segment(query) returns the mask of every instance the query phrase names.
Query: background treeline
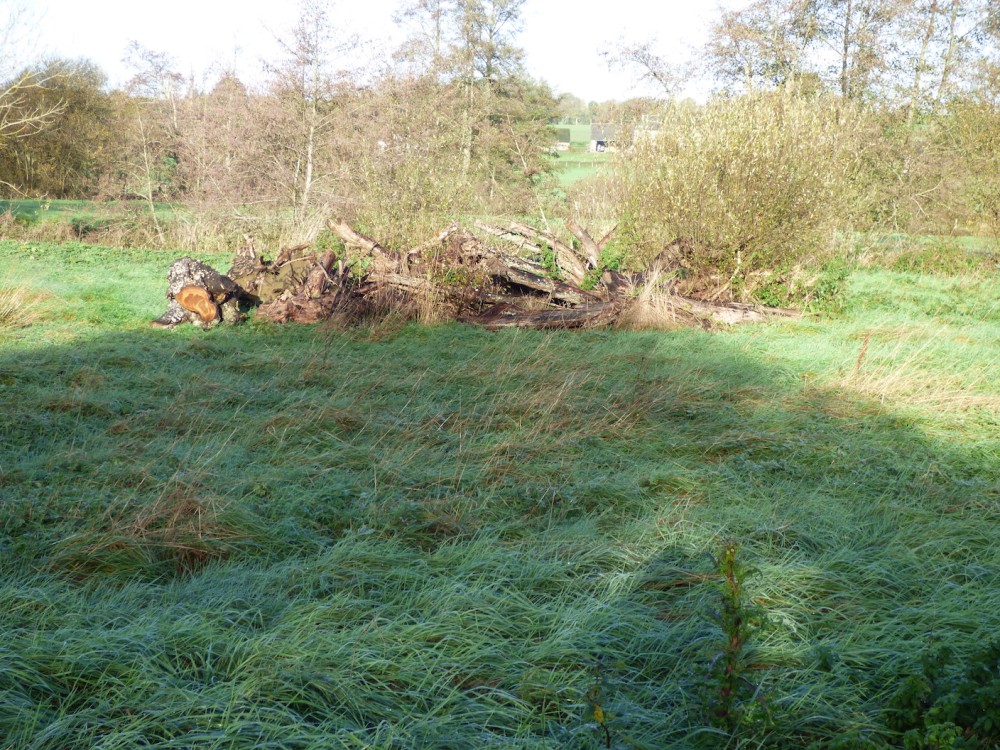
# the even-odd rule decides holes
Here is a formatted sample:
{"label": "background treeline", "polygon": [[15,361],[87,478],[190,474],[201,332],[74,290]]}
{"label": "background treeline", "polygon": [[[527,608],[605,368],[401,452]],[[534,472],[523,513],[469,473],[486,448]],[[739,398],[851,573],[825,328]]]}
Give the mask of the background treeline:
{"label": "background treeline", "polygon": [[[335,11],[322,0],[307,0],[264,81],[252,88],[226,72],[204,85],[178,74],[168,56],[133,45],[129,54],[134,76],[122,90],[108,90],[104,73],[88,61],[53,60],[9,75],[0,100],[0,188],[6,198],[131,200],[147,240],[198,247],[214,237],[226,242],[276,221],[307,235],[332,213],[357,223],[387,243],[415,244],[452,219],[481,214],[528,216],[544,223],[570,216],[622,227],[629,253],[647,260],[672,247],[675,262],[694,272],[711,267],[714,286],[735,296],[766,283],[753,275],[790,267],[829,251],[835,235],[874,228],[915,233],[1000,235],[1000,7],[986,0],[757,0],[740,11],[720,12],[707,44],[684,66],[665,62],[653,41],[622,45],[606,54],[610,65],[627,66],[659,88],[663,95],[599,104],[554,94],[526,72],[517,39],[524,0],[408,0],[397,17],[411,33],[403,47],[376,56],[380,63],[351,70],[358,43],[336,32]],[[613,119],[620,126],[614,167],[572,186],[558,185],[553,123]],[[715,91],[705,104],[682,96],[693,80]],[[163,202],[185,206],[182,222],[159,209]]]}
{"label": "background treeline", "polygon": [[358,43],[336,37],[331,7],[311,0],[302,4],[300,18],[289,38],[282,40],[282,58],[268,62],[267,81],[254,91],[228,72],[206,87],[176,73],[168,56],[133,45],[129,56],[135,75],[123,90],[107,90],[105,74],[89,62],[56,60],[12,76],[1,105],[8,121],[31,121],[31,129],[8,128],[0,141],[0,177],[6,197],[129,199],[148,202],[150,221],[160,223],[154,203],[176,202],[236,219],[273,210],[292,214],[300,224],[314,213],[338,212],[397,236],[431,204],[437,214],[512,208],[525,211],[528,189],[544,170],[542,163],[549,134],[547,122],[557,103],[549,89],[525,77],[520,51],[511,44],[521,2],[416,3],[400,18],[415,30],[411,40],[382,71],[341,69]]}

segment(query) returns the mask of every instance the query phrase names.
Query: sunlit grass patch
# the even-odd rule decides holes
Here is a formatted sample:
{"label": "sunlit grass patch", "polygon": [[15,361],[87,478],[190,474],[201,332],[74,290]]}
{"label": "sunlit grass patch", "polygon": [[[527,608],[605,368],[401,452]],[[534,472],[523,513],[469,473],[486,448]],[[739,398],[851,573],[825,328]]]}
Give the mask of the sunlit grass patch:
{"label": "sunlit grass patch", "polygon": [[854,335],[858,342],[858,354],[853,363],[846,363],[842,373],[834,383],[880,402],[898,406],[958,412],[974,409],[1000,410],[1000,391],[996,388],[1000,371],[1000,355],[984,359],[960,342],[954,328],[921,326],[917,327],[864,331]]}

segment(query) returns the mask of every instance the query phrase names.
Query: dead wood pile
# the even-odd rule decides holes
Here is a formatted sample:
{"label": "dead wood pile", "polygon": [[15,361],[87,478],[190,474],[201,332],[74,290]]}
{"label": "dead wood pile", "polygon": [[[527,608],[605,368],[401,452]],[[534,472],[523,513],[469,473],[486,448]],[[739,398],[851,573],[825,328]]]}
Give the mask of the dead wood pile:
{"label": "dead wood pile", "polygon": [[590,327],[614,324],[624,318],[643,295],[655,294],[661,311],[678,324],[704,326],[762,320],[768,317],[796,315],[791,311],[733,303],[711,303],[681,296],[671,290],[669,268],[629,274],[599,268],[599,256],[614,232],[597,241],[573,220],[566,224],[578,243],[578,248],[547,232],[516,222],[504,227],[476,222],[477,235],[453,224],[430,240],[405,252],[391,250],[342,221],[329,221],[328,226],[352,251],[352,263],[328,250],[319,255],[310,252],[308,244],[284,249],[272,262],[261,260],[249,239],[239,251],[229,274],[258,306],[257,318],[270,321],[310,323],[342,316],[355,321],[393,306],[428,304],[452,318],[491,329],[518,327],[541,329]]}

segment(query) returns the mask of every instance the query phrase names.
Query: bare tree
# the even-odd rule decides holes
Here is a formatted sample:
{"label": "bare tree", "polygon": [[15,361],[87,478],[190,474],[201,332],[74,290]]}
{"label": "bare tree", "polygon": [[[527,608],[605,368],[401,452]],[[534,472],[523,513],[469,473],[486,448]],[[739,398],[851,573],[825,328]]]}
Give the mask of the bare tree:
{"label": "bare tree", "polygon": [[344,59],[349,51],[357,48],[358,42],[353,36],[339,34],[334,24],[334,6],[327,0],[302,0],[298,20],[289,37],[279,40],[285,56],[283,63],[269,66],[273,77],[272,92],[283,104],[292,120],[279,123],[272,133],[275,139],[273,156],[284,175],[300,220],[304,220],[310,207],[316,182],[322,177],[318,169],[320,152],[324,141],[336,127],[338,116],[336,102],[338,91],[350,86],[350,75],[345,71],[331,71],[331,62]]}
{"label": "bare tree", "polygon": [[179,102],[183,98],[185,81],[183,76],[174,69],[175,61],[167,53],[148,49],[133,39],[129,44],[124,63],[133,70],[133,74],[126,87],[130,94],[152,100],[163,100],[169,105],[169,121],[174,132],[179,131],[178,116]]}
{"label": "bare tree", "polygon": [[901,78],[898,89],[907,109],[907,121],[912,122],[917,112],[940,113],[946,101],[965,90],[966,94],[987,84],[979,77],[995,48],[989,32],[991,13],[1000,13],[986,0],[909,0],[901,17],[894,66],[903,76],[909,71],[910,81]]}
{"label": "bare tree", "polygon": [[602,55],[611,69],[639,70],[639,82],[652,82],[664,95],[674,95],[687,76],[680,67],[667,61],[664,57],[656,52],[657,44],[656,39],[650,39],[643,42],[628,42],[621,40],[614,49],[603,51]]}
{"label": "bare tree", "polygon": [[22,55],[28,46],[33,21],[29,4],[15,0],[0,0],[0,82],[0,149],[9,141],[28,137],[43,130],[64,109],[65,103],[32,95],[58,75],[58,70],[51,71],[47,74],[39,74],[30,66],[14,74],[14,68],[23,65]]}
{"label": "bare tree", "polygon": [[719,20],[712,29],[705,53],[707,64],[714,77],[725,85],[751,90],[789,84],[814,70],[808,56],[819,40],[821,31],[812,0],[756,0],[742,10],[723,12]]}
{"label": "bare tree", "polygon": [[394,18],[397,23],[409,26],[413,32],[398,53],[397,57],[411,62],[418,66],[428,68],[438,75],[444,68],[449,47],[453,44],[453,31],[449,20],[454,17],[456,0],[408,0]]}
{"label": "bare tree", "polygon": [[815,13],[822,42],[835,61],[829,68],[837,88],[844,98],[859,99],[872,94],[883,81],[883,76],[889,72],[891,55],[898,23],[906,8],[908,0],[815,0]]}

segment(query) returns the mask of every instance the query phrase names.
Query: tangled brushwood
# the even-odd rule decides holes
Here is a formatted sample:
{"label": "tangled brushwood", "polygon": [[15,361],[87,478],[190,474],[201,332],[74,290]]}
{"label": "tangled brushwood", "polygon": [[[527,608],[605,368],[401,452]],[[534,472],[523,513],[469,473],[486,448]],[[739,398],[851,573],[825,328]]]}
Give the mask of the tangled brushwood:
{"label": "tangled brushwood", "polygon": [[[241,301],[257,307],[256,319],[279,323],[310,323],[335,319],[356,322],[393,312],[416,318],[458,320],[491,329],[514,327],[541,329],[582,328],[648,321],[649,315],[636,314],[639,307],[655,307],[660,325],[695,325],[706,327],[795,315],[793,311],[734,303],[714,303],[683,296],[676,291],[668,254],[644,272],[626,273],[602,267],[600,257],[612,234],[598,241],[572,220],[567,224],[580,249],[545,231],[516,222],[504,228],[476,221],[477,235],[454,223],[427,242],[403,251],[391,250],[342,221],[329,221],[328,228],[344,245],[340,255],[330,248],[318,254],[307,244],[282,249],[272,261],[265,260],[249,237],[240,248],[226,278],[236,283]],[[187,295],[204,302],[190,291],[191,281],[184,280]]]}

